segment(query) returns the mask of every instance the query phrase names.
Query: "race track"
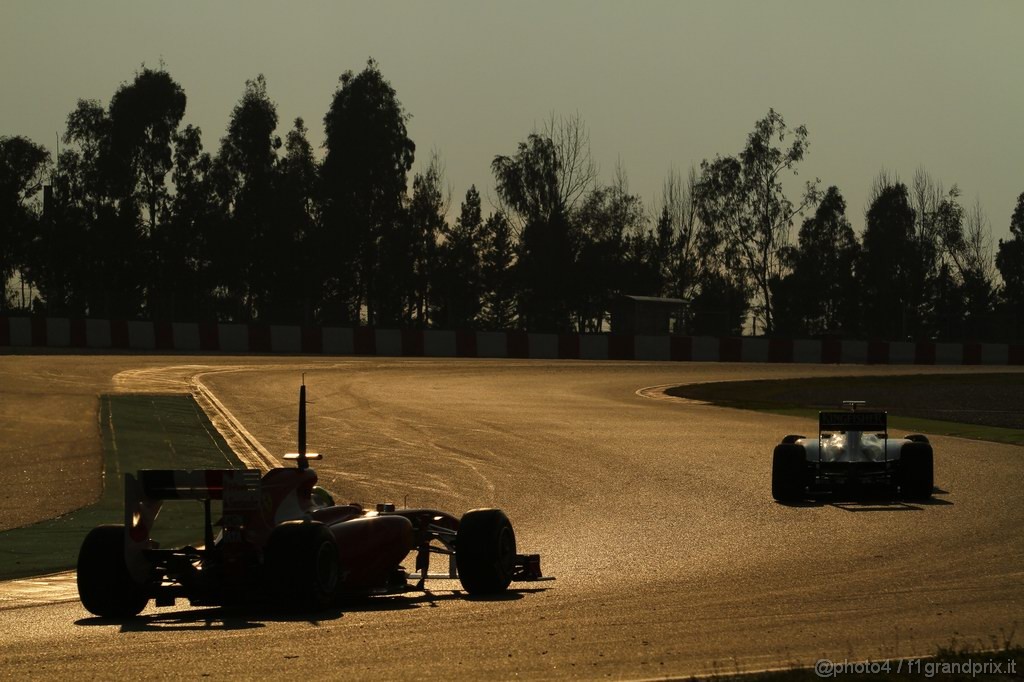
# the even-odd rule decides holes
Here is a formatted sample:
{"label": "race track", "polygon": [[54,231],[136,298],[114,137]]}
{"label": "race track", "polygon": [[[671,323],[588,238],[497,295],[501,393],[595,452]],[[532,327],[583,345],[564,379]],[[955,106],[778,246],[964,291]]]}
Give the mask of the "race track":
{"label": "race track", "polygon": [[[952,639],[986,645],[1024,614],[1024,513],[1019,494],[1024,468],[1022,448],[935,436],[937,494],[931,504],[836,503],[789,507],[772,502],[769,489],[771,450],[783,434],[815,432],[815,423],[638,395],[644,387],[702,381],[963,370],[950,368],[426,359],[142,358],[76,358],[99,391],[181,390],[196,376],[262,446],[276,455],[294,448],[297,389],[303,370],[310,391],[309,443],[326,457],[317,467],[322,482],[340,500],[434,506],[456,512],[479,506],[500,506],[514,522],[521,551],[540,552],[552,582],[534,584],[498,600],[468,600],[453,583],[436,582],[435,592],[378,599],[319,616],[318,620],[212,609],[148,609],[139,620],[120,624],[93,618],[74,600],[0,610],[0,670],[16,678],[236,677],[346,678],[650,678],[776,667],[828,657],[876,658],[932,653]],[[3,357],[0,374],[35,375],[61,365],[51,358]]]}

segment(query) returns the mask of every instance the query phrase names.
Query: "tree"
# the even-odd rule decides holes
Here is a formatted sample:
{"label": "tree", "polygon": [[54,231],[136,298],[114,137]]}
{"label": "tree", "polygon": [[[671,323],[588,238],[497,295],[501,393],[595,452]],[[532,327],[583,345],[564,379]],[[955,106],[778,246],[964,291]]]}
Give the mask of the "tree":
{"label": "tree", "polygon": [[930,297],[933,311],[928,322],[928,328],[934,338],[946,340],[951,339],[962,339],[967,315],[967,306],[962,285],[955,275],[949,263],[941,261],[938,271],[932,279]]}
{"label": "tree", "polygon": [[484,291],[483,252],[484,226],[482,216],[480,196],[474,185],[467,192],[460,208],[460,214],[453,227],[445,233],[445,240],[439,251],[439,261],[437,271],[437,323],[444,328],[469,328],[477,322],[483,305]]}
{"label": "tree", "polygon": [[589,134],[580,116],[576,115],[568,118],[550,117],[542,130],[531,133],[525,142],[520,142],[514,156],[496,156],[491,163],[503,211],[513,222],[514,228],[521,233],[529,222],[541,223],[559,214],[569,214],[581,203],[594,186],[597,170],[590,153]]}
{"label": "tree", "polygon": [[958,316],[953,317],[953,307],[947,304],[947,308],[936,306],[936,316],[941,323],[943,317],[947,320],[945,326],[938,325],[936,330],[940,335],[944,330],[948,338],[960,340],[986,338],[990,333],[990,316],[995,304],[995,282],[996,272],[991,240],[991,233],[986,215],[977,199],[971,208],[964,211],[956,201],[956,195],[952,195],[940,205],[940,243],[943,254],[942,271],[951,274],[958,298],[962,301],[962,310]]}
{"label": "tree", "polygon": [[170,196],[166,177],[173,166],[173,142],[187,102],[183,90],[163,68],[156,70],[143,67],[131,82],[120,85],[106,110],[97,101],[80,100],[68,117],[64,141],[69,147],[61,154],[53,178],[53,205],[33,244],[32,275],[50,313],[124,318],[142,314],[147,303],[152,310],[156,290],[171,288],[161,280],[165,264],[158,252],[177,239],[169,234]]}
{"label": "tree", "polygon": [[1024,327],[1024,193],[1020,193],[1010,223],[1010,239],[1000,240],[996,257],[996,264],[1004,283],[1000,292],[1001,305],[1011,322],[1012,330],[1009,336],[1018,342],[1022,337],[1022,327]]}
{"label": "tree", "polygon": [[674,170],[670,170],[663,186],[657,228],[659,240],[672,239],[672,245],[669,254],[663,263],[664,295],[689,300],[696,293],[702,257],[698,249],[700,233],[704,227],[699,218],[694,198],[697,176],[696,168],[691,167],[685,179]]}
{"label": "tree", "polygon": [[859,302],[856,270],[860,256],[860,246],[845,213],[846,203],[838,189],[833,185],[826,190],[814,216],[805,219],[799,232],[797,248],[789,248],[784,259],[793,272],[777,281],[775,295],[778,329],[790,335],[803,334],[815,335],[840,332],[848,336],[856,333],[859,315]]}
{"label": "tree", "polygon": [[88,311],[87,298],[88,290],[90,257],[92,246],[89,237],[92,215],[82,203],[85,196],[83,162],[81,155],[74,149],[65,149],[59,156],[51,177],[52,199],[46,215],[26,246],[28,251],[25,277],[38,293],[39,300],[33,302],[33,308],[50,314],[84,316]]}
{"label": "tree", "polygon": [[109,143],[110,163],[105,167],[114,195],[120,198],[131,196],[148,210],[149,232],[155,231],[168,198],[166,178],[172,167],[172,141],[185,111],[186,99],[184,91],[165,70],[154,70],[143,67],[131,84],[122,85],[115,93],[109,105]]}
{"label": "tree", "polygon": [[2,136],[0,140],[0,311],[6,310],[9,304],[7,285],[13,273],[18,269],[24,274],[30,256],[26,245],[39,228],[40,211],[32,204],[42,187],[43,178],[50,168],[50,154],[46,149],[22,136]]}
{"label": "tree", "polygon": [[908,286],[906,293],[906,331],[910,336],[926,338],[954,333],[949,320],[956,320],[958,329],[963,318],[955,312],[959,304],[951,306],[948,300],[941,301],[936,297],[953,292],[954,298],[961,293],[962,274],[955,262],[963,244],[964,212],[959,202],[960,191],[955,183],[948,192],[922,168],[917,168],[909,192],[910,202],[915,214],[912,250],[907,252]]}
{"label": "tree", "polygon": [[[106,262],[111,255],[105,249],[105,243],[117,241],[104,238],[104,230],[100,223],[102,217],[110,218],[114,211],[104,170],[109,158],[109,122],[106,111],[98,101],[80,99],[73,111],[69,113],[62,141],[67,146],[59,155],[52,180],[54,203],[51,215],[33,247],[36,253],[34,283],[41,292],[46,311],[50,314],[102,316],[103,291],[114,272],[105,266],[124,267],[115,261]],[[90,277],[89,267],[97,267],[99,276]]]}
{"label": "tree", "polygon": [[307,137],[308,132],[303,119],[299,117],[294,120],[292,129],[287,134],[284,146],[285,154],[279,161],[275,178],[277,185],[275,213],[279,226],[288,232],[286,262],[281,264],[280,277],[276,283],[277,319],[287,319],[309,325],[315,319],[321,304],[321,282],[325,275],[325,264],[319,256],[319,207],[317,194],[320,168]]}
{"label": "tree", "polygon": [[[377,309],[381,301],[378,289],[382,249],[396,229],[403,229],[402,215],[408,172],[413,163],[415,147],[406,132],[406,115],[390,83],[384,79],[375,61],[371,59],[359,74],[348,71],[343,74],[329,110],[324,118],[327,154],[322,168],[324,208],[325,250],[332,262],[327,283],[328,292],[334,311],[330,318],[359,322],[361,308],[365,306],[368,324],[378,323]],[[386,307],[394,308],[394,301],[386,301]]]}
{"label": "tree", "polygon": [[208,153],[204,152],[199,128],[189,125],[175,134],[172,176],[175,191],[170,200],[169,217],[149,238],[154,256],[148,295],[148,312],[157,319],[172,320],[212,319],[215,313],[213,295],[216,279],[211,260],[211,239],[225,227],[227,217],[216,197],[212,180],[213,161]]}
{"label": "tree", "polygon": [[666,286],[672,246],[671,227],[662,223],[652,232],[641,198],[630,193],[624,168],[620,165],[616,169],[615,179],[609,190],[610,199],[608,221],[614,231],[625,238],[623,262],[617,269],[624,271],[616,293],[655,296],[663,295]]}
{"label": "tree", "polygon": [[653,243],[653,236],[647,231],[647,219],[640,198],[630,192],[625,171],[620,165],[616,170],[615,180],[611,185],[594,187],[575,215],[579,225],[578,242],[576,299],[573,304],[579,331],[597,332],[602,330],[612,297],[617,294],[648,294],[659,285],[658,277],[660,269]]}
{"label": "tree", "polygon": [[126,256],[140,267],[122,274],[125,281],[131,279],[153,314],[155,292],[161,289],[166,292],[176,286],[160,279],[170,275],[164,272],[166,256],[160,253],[164,245],[176,242],[176,236],[167,234],[170,196],[166,177],[173,167],[173,142],[186,105],[185,92],[163,68],[156,70],[142,67],[131,83],[122,84],[111,99],[105,118],[94,130],[99,131],[97,169],[103,180],[99,189],[112,204],[108,225],[99,235],[109,238],[106,248],[114,250],[118,257]]}
{"label": "tree", "polygon": [[268,96],[265,77],[261,74],[247,82],[242,97],[232,110],[226,135],[222,138],[215,162],[214,179],[222,208],[229,217],[213,238],[214,269],[218,276],[222,301],[227,306],[223,314],[231,319],[249,321],[267,315],[271,302],[273,284],[281,279],[281,270],[291,252],[292,228],[275,221],[276,201],[275,197],[277,152],[282,143],[275,133],[278,120],[276,106]]}
{"label": "tree", "polygon": [[725,232],[705,223],[700,219],[698,206],[698,222],[701,227],[694,236],[694,249],[699,255],[691,297],[687,312],[688,329],[692,334],[717,336],[741,334],[750,311],[751,291],[737,250]]}
{"label": "tree", "polygon": [[519,241],[516,262],[516,280],[518,284],[518,318],[521,325],[530,330],[552,332],[569,330],[572,303],[576,298],[575,288],[578,282],[575,255],[575,242],[569,215],[558,212],[542,223],[532,222],[526,224]]}
{"label": "tree", "polygon": [[919,261],[914,234],[916,213],[911,206],[907,186],[882,174],[876,182],[872,198],[866,217],[866,225],[862,240],[863,248],[858,269],[858,276],[862,299],[863,329],[869,336],[891,339],[906,339],[915,313],[912,296],[915,265]]}
{"label": "tree", "polygon": [[916,338],[979,338],[987,335],[994,296],[994,268],[989,227],[979,201],[968,211],[960,205],[960,192],[955,183],[948,192],[923,169],[919,169],[915,173],[910,193],[910,201],[915,213],[912,249],[906,250],[907,286],[905,293],[905,333]]}
{"label": "tree", "polygon": [[437,306],[435,290],[439,285],[438,277],[445,277],[442,251],[438,247],[438,240],[448,233],[447,215],[450,203],[450,193],[444,188],[444,168],[438,152],[433,151],[425,172],[414,175],[413,192],[408,209],[409,230],[408,235],[408,262],[390,275],[397,280],[402,281],[407,305],[406,321],[422,327],[427,326],[431,313],[431,308]]}
{"label": "tree", "polygon": [[127,188],[134,186],[124,178],[131,176],[123,160],[113,150],[113,120],[97,101],[79,100],[76,109],[69,114],[63,141],[70,147],[60,155],[54,177],[54,209],[52,221],[40,236],[40,286],[49,312],[112,318],[129,318],[139,314],[143,307],[145,274],[148,266],[147,251],[138,195]]}
{"label": "tree", "polygon": [[497,211],[489,216],[483,225],[481,238],[482,252],[481,258],[483,294],[482,299],[482,310],[479,318],[483,327],[490,330],[503,330],[512,328],[515,322],[516,310],[515,258],[516,246],[511,225],[504,213]]}
{"label": "tree", "polygon": [[[786,196],[780,181],[784,173],[791,172],[796,175],[795,167],[805,156],[809,144],[807,129],[802,125],[792,130],[787,128],[781,115],[772,109],[765,118],[758,121],[747,139],[746,146],[737,157],[718,157],[712,162],[702,161],[700,179],[695,188],[700,217],[703,223],[722,234],[726,249],[733,253],[743,279],[757,293],[756,318],[762,321],[765,332],[770,335],[774,329],[771,283],[783,273],[782,248],[786,245],[793,219],[818,200],[817,181],[807,182],[798,204],[794,204]],[[786,143],[788,138],[793,139],[787,146],[778,146]]]}
{"label": "tree", "polygon": [[744,285],[723,269],[708,268],[701,273],[697,291],[690,304],[690,332],[695,335],[726,336],[736,336],[742,334],[744,322],[749,312],[749,295]]}
{"label": "tree", "polygon": [[577,238],[573,212],[595,183],[596,167],[591,160],[588,133],[579,116],[568,119],[550,119],[544,132],[535,132],[519,144],[513,156],[496,156],[492,162],[497,191],[505,214],[512,220],[519,238],[516,269],[519,288],[520,322],[535,330],[555,331],[568,329],[570,325],[571,303],[574,299],[576,242]]}

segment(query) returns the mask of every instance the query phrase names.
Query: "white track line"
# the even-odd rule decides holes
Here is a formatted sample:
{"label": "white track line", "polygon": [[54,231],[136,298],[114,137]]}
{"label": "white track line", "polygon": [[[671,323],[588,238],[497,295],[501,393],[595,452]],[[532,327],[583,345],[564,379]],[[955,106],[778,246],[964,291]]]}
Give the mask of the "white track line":
{"label": "white track line", "polygon": [[58,573],[35,577],[27,577],[0,582],[0,610],[5,610],[51,604],[77,601],[78,597],[76,585],[76,572],[72,570]]}
{"label": "white track line", "polygon": [[246,467],[259,469],[265,471],[277,467],[279,462],[252,434],[248,432],[234,416],[201,381],[203,374],[195,374],[190,380],[190,386],[193,397],[207,415],[211,422]]}
{"label": "white track line", "polygon": [[[209,374],[230,371],[244,371],[250,368],[212,369],[205,367],[208,371],[196,373],[188,377],[188,390],[214,426],[246,467],[266,471],[279,465],[278,460],[250,433],[202,382],[200,377]],[[72,570],[49,575],[17,579],[0,582],[0,610],[74,601],[78,599],[76,584],[76,572]],[[135,370],[131,372],[122,372],[115,379],[115,384],[124,391],[124,384],[144,373],[154,375],[160,371]],[[180,385],[178,381],[168,379],[159,388],[166,390]]]}

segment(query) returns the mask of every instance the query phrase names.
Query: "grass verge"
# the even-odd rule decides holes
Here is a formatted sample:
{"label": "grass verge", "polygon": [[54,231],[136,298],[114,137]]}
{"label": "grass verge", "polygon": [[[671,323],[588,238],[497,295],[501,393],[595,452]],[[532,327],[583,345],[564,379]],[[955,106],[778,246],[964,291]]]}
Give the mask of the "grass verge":
{"label": "grass verge", "polygon": [[[889,429],[929,435],[944,435],[1024,446],[1024,431],[999,427],[902,416],[890,412],[888,420]],[[747,404],[742,401],[707,401],[726,407],[751,410],[773,414],[803,418],[817,422],[819,409],[797,407],[769,406]]]}
{"label": "grass verge", "polygon": [[818,410],[838,408],[844,399],[865,399],[871,407],[888,410],[891,429],[935,435],[947,435],[1024,446],[1024,429],[1021,425],[1024,412],[1024,375],[1017,373],[1006,374],[922,375],[826,378],[721,382],[678,386],[667,390],[668,395],[703,401],[722,406],[817,420]]}
{"label": "grass verge", "polygon": [[[104,456],[103,493],[96,503],[57,518],[18,528],[0,532],[0,580],[49,573],[75,567],[80,543],[90,529],[98,525],[123,522],[124,505],[123,488],[124,473],[151,468],[196,469],[241,467],[240,462],[190,395],[133,395],[119,394],[100,396],[100,414]],[[157,524],[157,537],[165,546],[198,541],[202,536],[202,505],[197,501],[165,502]]]}

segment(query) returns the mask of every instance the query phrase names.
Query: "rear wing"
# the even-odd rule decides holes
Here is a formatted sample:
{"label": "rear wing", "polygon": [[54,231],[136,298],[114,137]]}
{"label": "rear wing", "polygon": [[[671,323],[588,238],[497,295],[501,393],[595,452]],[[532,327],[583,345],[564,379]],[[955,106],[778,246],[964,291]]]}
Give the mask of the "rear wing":
{"label": "rear wing", "polygon": [[[213,469],[209,470],[142,470],[138,472],[137,486],[126,486],[126,492],[131,487],[135,487],[138,495],[149,500],[188,499],[199,500],[223,500],[227,503],[243,503],[248,498],[255,504],[259,504],[261,471],[253,469]],[[132,478],[131,474],[126,474],[126,478]]]}
{"label": "rear wing", "polygon": [[126,473],[124,479],[124,497],[125,557],[129,570],[138,581],[146,578],[149,564],[143,558],[143,552],[151,547],[150,538],[153,526],[165,500],[197,500],[204,504],[204,542],[206,547],[213,547],[214,541],[211,501],[223,500],[222,509],[224,517],[244,515],[260,508],[262,497],[261,471],[251,469],[213,469],[209,470],[140,470],[137,475]]}
{"label": "rear wing", "polygon": [[834,411],[826,412],[819,412],[819,432],[850,431],[887,433],[887,413],[883,411]]}

